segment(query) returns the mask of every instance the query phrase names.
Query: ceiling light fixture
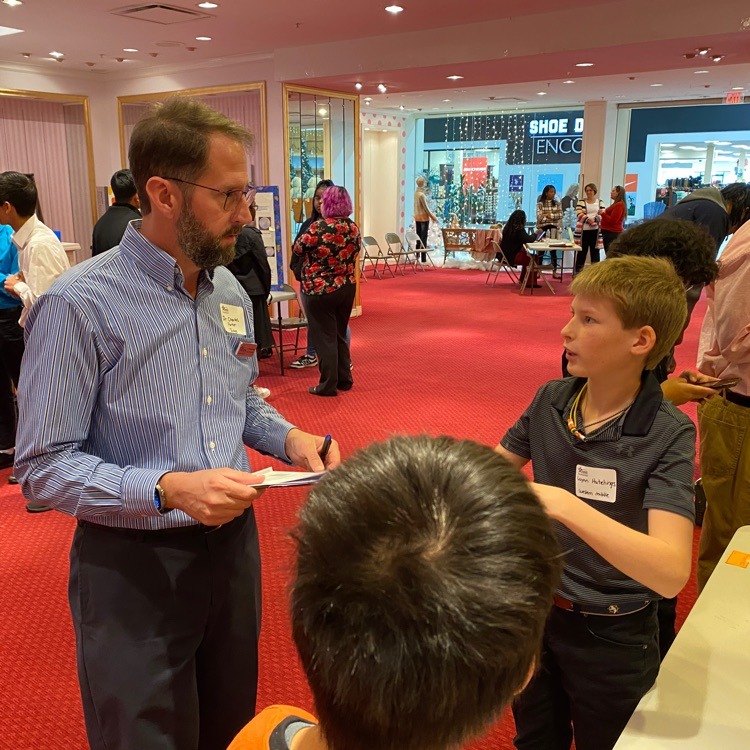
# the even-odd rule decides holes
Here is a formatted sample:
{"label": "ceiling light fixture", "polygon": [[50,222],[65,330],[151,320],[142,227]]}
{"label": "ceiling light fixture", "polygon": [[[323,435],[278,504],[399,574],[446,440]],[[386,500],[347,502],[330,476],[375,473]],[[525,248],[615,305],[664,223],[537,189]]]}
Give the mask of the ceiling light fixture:
{"label": "ceiling light fixture", "polygon": [[52,51],[48,54],[55,59],[64,57],[64,53],[57,51]]}
{"label": "ceiling light fixture", "polygon": [[452,101],[449,99],[445,99],[441,100],[445,103],[450,102]]}
{"label": "ceiling light fixture", "polygon": [[659,83],[653,83],[649,85],[652,87],[660,87],[664,85],[660,83]]}
{"label": "ceiling light fixture", "polygon": [[31,53],[27,52],[23,52],[22,55],[22,57],[27,58],[27,59],[31,57]]}
{"label": "ceiling light fixture", "polygon": [[323,117],[327,116],[328,112],[326,108],[322,107],[318,109],[318,114]]}
{"label": "ceiling light fixture", "polygon": [[404,105],[400,105],[399,108],[400,110],[404,110],[405,109]]}
{"label": "ceiling light fixture", "polygon": [[573,80],[569,80],[571,79],[563,81],[564,84],[573,84],[576,82]]}
{"label": "ceiling light fixture", "polygon": [[740,86],[738,87],[734,87],[730,90],[737,91],[743,91],[744,89],[744,87]]}
{"label": "ceiling light fixture", "polygon": [[593,67],[595,63],[589,62],[582,62],[576,64],[576,67]]}
{"label": "ceiling light fixture", "polygon": [[706,74],[710,72],[707,70],[697,70],[693,72],[695,73],[693,74]]}
{"label": "ceiling light fixture", "polygon": [[10,35],[19,33],[23,33],[23,30],[10,27],[2,26],[0,24],[0,36]]}
{"label": "ceiling light fixture", "polygon": [[446,77],[449,80],[454,80],[452,81],[460,80],[464,78],[464,76],[454,74]]}
{"label": "ceiling light fixture", "polygon": [[387,92],[387,87],[382,83],[381,82],[378,86],[378,90],[383,94]]}
{"label": "ceiling light fixture", "polygon": [[539,96],[543,96],[546,95],[547,92],[543,92],[544,91],[540,92],[537,92],[538,97]]}
{"label": "ceiling light fixture", "polygon": [[399,5],[393,4],[392,5],[386,6],[385,9],[388,12],[394,15],[400,13],[405,9]]}
{"label": "ceiling light fixture", "polygon": [[700,55],[705,56],[709,52],[711,48],[710,47],[707,47],[703,48],[696,48],[695,51]]}
{"label": "ceiling light fixture", "polygon": [[197,3],[197,7],[199,7],[205,9],[213,9],[218,7],[218,4],[213,2],[204,1],[204,2]]}
{"label": "ceiling light fixture", "polygon": [[23,4],[21,0],[2,0],[2,2],[10,7],[15,7],[19,6]]}
{"label": "ceiling light fixture", "polygon": [[716,54],[718,55],[713,55],[711,58],[715,64],[721,61],[724,57],[724,55],[722,55]]}
{"label": "ceiling light fixture", "polygon": [[360,82],[356,82],[358,83],[355,83],[355,87],[357,90],[361,90],[363,86],[364,85]]}
{"label": "ceiling light fixture", "polygon": [[130,53],[135,53],[139,52],[139,50],[134,48],[123,48],[123,52]]}
{"label": "ceiling light fixture", "polygon": [[196,42],[197,41],[211,41],[212,39],[211,37],[207,36],[199,36],[195,37]]}

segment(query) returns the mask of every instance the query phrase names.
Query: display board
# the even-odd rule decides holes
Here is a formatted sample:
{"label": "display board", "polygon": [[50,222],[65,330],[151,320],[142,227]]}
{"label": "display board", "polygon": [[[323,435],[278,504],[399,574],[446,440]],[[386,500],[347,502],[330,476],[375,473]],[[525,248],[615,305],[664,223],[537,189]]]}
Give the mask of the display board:
{"label": "display board", "polygon": [[281,240],[281,230],[279,192],[278,186],[257,186],[257,193],[255,197],[256,210],[255,215],[255,225],[261,232],[272,275],[272,288],[277,289],[285,282],[285,262]]}

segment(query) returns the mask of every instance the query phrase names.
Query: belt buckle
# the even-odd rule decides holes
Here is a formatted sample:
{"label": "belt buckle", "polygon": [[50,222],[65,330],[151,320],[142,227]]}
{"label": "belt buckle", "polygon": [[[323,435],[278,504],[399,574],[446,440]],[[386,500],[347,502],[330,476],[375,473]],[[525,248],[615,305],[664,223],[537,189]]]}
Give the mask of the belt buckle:
{"label": "belt buckle", "polygon": [[613,615],[617,615],[620,609],[618,605],[614,604],[607,606],[607,610],[609,614]]}

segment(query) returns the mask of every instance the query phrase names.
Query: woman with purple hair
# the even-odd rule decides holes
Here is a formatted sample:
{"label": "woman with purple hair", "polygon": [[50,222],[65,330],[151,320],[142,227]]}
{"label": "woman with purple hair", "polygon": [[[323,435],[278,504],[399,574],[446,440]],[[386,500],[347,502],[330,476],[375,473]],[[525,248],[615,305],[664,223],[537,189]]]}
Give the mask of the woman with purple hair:
{"label": "woman with purple hair", "polygon": [[308,334],[317,352],[320,382],[309,389],[310,394],[322,396],[336,396],[339,390],[350,390],[353,384],[350,353],[346,338],[346,332],[355,296],[355,274],[357,258],[361,245],[360,230],[350,218],[352,211],[351,198],[344,187],[333,186],[326,189],[322,199],[322,217],[310,225],[305,233],[298,237],[292,251],[302,259],[301,274],[301,290],[309,327]]}

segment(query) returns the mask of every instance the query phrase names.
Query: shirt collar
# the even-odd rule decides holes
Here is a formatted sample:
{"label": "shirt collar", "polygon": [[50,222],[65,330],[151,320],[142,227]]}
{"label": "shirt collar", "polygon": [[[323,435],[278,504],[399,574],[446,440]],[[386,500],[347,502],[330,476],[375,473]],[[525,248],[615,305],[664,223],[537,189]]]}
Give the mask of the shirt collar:
{"label": "shirt collar", "polygon": [[[119,246],[124,256],[131,259],[149,276],[161,286],[170,291],[174,288],[184,289],[184,276],[175,258],[145,238],[140,231],[142,220],[138,219],[129,222]],[[209,292],[213,290],[213,273],[202,269],[200,273],[198,287],[200,294],[207,284]]]}
{"label": "shirt collar", "polygon": [[19,249],[23,249],[36,228],[39,221],[35,215],[33,215],[13,234],[12,238],[14,242]]}
{"label": "shirt collar", "polygon": [[[648,434],[655,419],[663,400],[663,396],[660,384],[651,371],[644,371],[641,380],[641,387],[632,405],[625,416],[622,427],[622,435],[641,436]],[[586,382],[585,378],[570,377],[565,379],[563,387],[552,402],[552,406],[563,415],[575,394],[581,389]]]}

